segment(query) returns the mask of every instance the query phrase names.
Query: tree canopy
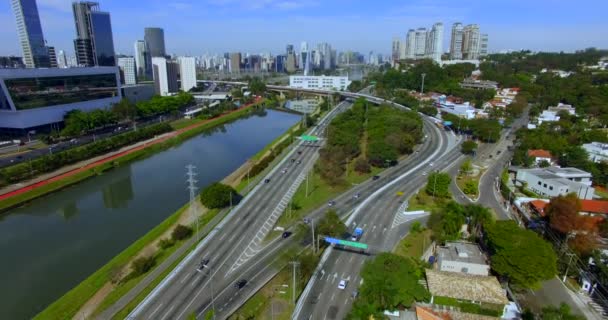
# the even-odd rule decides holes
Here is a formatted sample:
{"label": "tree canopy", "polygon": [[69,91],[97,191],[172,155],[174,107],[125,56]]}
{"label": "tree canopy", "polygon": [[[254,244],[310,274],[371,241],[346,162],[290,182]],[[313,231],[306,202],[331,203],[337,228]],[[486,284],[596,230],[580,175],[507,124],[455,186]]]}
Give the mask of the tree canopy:
{"label": "tree canopy", "polygon": [[238,203],[240,196],[232,187],[218,182],[215,182],[205,188],[201,191],[200,198],[203,205],[210,209],[220,208],[224,208],[230,205],[231,200],[233,204]]}
{"label": "tree canopy", "polygon": [[416,266],[412,260],[390,253],[381,253],[372,260],[366,262],[361,273],[363,279],[363,283],[360,288],[360,296],[355,302],[349,318],[354,319],[365,319],[372,315],[376,315],[386,310],[394,310],[400,307],[408,307],[417,301],[428,301],[430,298],[430,293],[418,282],[422,275],[422,270]]}
{"label": "tree canopy", "polygon": [[265,93],[266,89],[266,85],[264,81],[257,77],[253,77],[249,82],[249,90],[255,95],[261,96],[261,95]]}
{"label": "tree canopy", "polygon": [[580,254],[589,254],[597,245],[595,238],[598,232],[598,227],[597,220],[590,216],[580,214],[581,208],[581,204],[576,194],[571,193],[567,195],[562,195],[552,198],[546,209],[546,213],[549,219],[549,225],[566,239],[570,235],[574,237],[570,239],[570,245]]}
{"label": "tree canopy", "polygon": [[451,196],[449,190],[449,186],[451,182],[451,178],[449,174],[440,172],[432,172],[428,177],[427,184],[425,190],[427,194],[437,197],[444,198],[448,198]]}
{"label": "tree canopy", "polygon": [[464,141],[461,146],[461,152],[464,154],[474,154],[476,151],[478,147],[477,143],[471,140],[466,140],[468,141]]}
{"label": "tree canopy", "polygon": [[319,235],[332,237],[336,237],[340,238],[344,235],[346,231],[346,227],[340,218],[335,210],[328,210],[325,214],[323,218],[319,222],[316,228]]}
{"label": "tree canopy", "polygon": [[491,253],[491,266],[493,270],[503,277],[507,278],[511,283],[524,288],[539,288],[542,281],[550,279],[557,273],[556,263],[557,257],[550,244],[544,240],[532,231],[520,228],[514,221],[499,221],[486,227],[485,228],[487,244]]}

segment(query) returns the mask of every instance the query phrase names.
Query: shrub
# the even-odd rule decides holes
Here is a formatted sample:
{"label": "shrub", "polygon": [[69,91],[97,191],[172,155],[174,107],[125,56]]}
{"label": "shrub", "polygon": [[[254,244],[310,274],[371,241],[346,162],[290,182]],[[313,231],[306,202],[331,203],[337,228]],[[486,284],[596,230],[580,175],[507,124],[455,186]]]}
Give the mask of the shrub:
{"label": "shrub", "polygon": [[[166,239],[161,239],[158,244],[158,247],[161,249],[167,249],[173,246],[175,243],[176,242],[171,239],[165,238]],[[175,229],[174,232],[175,234]]]}
{"label": "shrub", "polygon": [[149,271],[153,268],[156,262],[156,260],[154,256],[147,256],[145,257],[141,257],[133,261],[131,266],[133,271],[133,276],[138,276],[144,274]]}
{"label": "shrub", "polygon": [[368,162],[364,159],[362,158],[358,158],[355,162],[355,166],[354,168],[356,172],[363,173],[370,173],[371,171],[371,167]]}
{"label": "shrub", "polygon": [[191,228],[180,224],[175,227],[175,228],[172,233],[172,240],[174,241],[178,241],[183,240],[188,238],[192,235],[193,231]]}
{"label": "shrub", "polygon": [[234,204],[240,200],[240,195],[230,186],[217,182],[216,182],[203,189],[200,195],[201,201],[203,205],[210,209],[223,208],[229,206],[231,202]]}

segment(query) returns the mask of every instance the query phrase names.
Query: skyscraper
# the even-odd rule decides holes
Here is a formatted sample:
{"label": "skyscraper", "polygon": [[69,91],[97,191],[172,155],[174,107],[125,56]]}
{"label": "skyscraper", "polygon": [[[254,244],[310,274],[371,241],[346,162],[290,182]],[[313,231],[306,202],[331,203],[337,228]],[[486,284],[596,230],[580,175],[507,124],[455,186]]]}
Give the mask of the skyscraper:
{"label": "skyscraper", "polygon": [[152,78],[151,56],[146,42],[142,40],[137,40],[134,45],[134,54],[137,72],[137,76],[141,78]]}
{"label": "skyscraper", "polygon": [[156,93],[162,96],[167,96],[178,91],[178,84],[177,80],[178,68],[178,64],[163,57],[152,57],[153,74],[154,80]]}
{"label": "skyscraper", "polygon": [[481,34],[480,43],[480,51],[479,56],[482,57],[487,55],[488,53],[488,34]]}
{"label": "skyscraper", "polygon": [[419,28],[416,30],[415,37],[416,41],[415,42],[415,51],[414,49],[415,58],[418,59],[424,58],[426,52],[426,48],[427,32],[426,28]]}
{"label": "skyscraper", "polygon": [[76,57],[79,65],[84,66],[115,66],[116,64],[110,15],[108,12],[100,11],[99,3],[86,1],[78,1],[72,3],[75,24],[77,37],[74,41]]}
{"label": "skyscraper", "polygon": [[462,23],[457,22],[452,25],[450,48],[450,58],[453,60],[461,60],[463,57],[462,51],[463,43],[463,27]]}
{"label": "skyscraper", "polygon": [[435,23],[430,30],[427,35],[426,47],[425,49],[426,53],[426,57],[431,59],[437,62],[441,62],[441,56],[443,52],[443,23]]}
{"label": "skyscraper", "polygon": [[233,73],[240,73],[241,57],[241,53],[239,52],[237,53],[231,53],[230,56],[230,72]]}
{"label": "skyscraper", "polygon": [[398,37],[394,37],[392,41],[392,60],[393,62],[397,62],[399,60],[400,56],[400,48],[401,42]]}
{"label": "skyscraper", "polygon": [[119,65],[122,80],[124,85],[133,85],[137,83],[136,69],[136,65],[135,58],[131,57],[119,57],[118,60],[118,67]]}
{"label": "skyscraper", "polygon": [[146,43],[151,57],[166,57],[164,34],[164,30],[162,28],[150,27],[149,28],[145,28],[144,33],[144,40]]}
{"label": "skyscraper", "polygon": [[328,43],[322,43],[318,45],[317,53],[319,57],[319,67],[325,70],[329,70],[333,68],[332,64],[331,63],[331,52],[332,48],[330,44]]}
{"label": "skyscraper", "polygon": [[68,61],[65,53],[63,50],[59,50],[57,57],[57,61],[59,69],[60,68],[67,68],[68,66]]}
{"label": "skyscraper", "polygon": [[181,85],[181,91],[187,92],[191,89],[196,87],[197,85],[196,66],[196,62],[194,57],[178,57],[177,61],[179,65]]}
{"label": "skyscraper", "polygon": [[416,43],[416,30],[412,29],[410,29],[407,34],[406,39],[406,46],[405,53],[406,59],[414,59],[415,57]]}
{"label": "skyscraper", "polygon": [[47,46],[47,50],[49,57],[49,66],[52,68],[56,68],[58,67],[58,63],[55,48],[52,46]]}
{"label": "skyscraper", "polygon": [[471,24],[463,28],[463,50],[462,48],[463,55],[463,59],[468,60],[474,60],[479,58],[480,48],[480,32],[478,24]]}
{"label": "skyscraper", "polygon": [[31,68],[50,67],[50,61],[41,26],[36,1],[34,0],[12,0],[12,8],[15,14],[18,33],[23,52],[23,59],[27,68]]}

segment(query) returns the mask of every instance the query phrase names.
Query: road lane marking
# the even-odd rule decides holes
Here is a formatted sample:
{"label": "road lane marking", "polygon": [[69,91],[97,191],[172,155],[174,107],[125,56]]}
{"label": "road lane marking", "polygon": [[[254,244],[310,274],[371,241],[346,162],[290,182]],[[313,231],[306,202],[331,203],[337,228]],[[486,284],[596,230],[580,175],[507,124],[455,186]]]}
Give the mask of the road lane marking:
{"label": "road lane marking", "polygon": [[236,232],[229,240],[228,242],[231,243],[238,234]]}
{"label": "road lane marking", "polygon": [[180,282],[182,284],[190,277],[190,273],[186,274]]}
{"label": "road lane marking", "polygon": [[174,308],[174,306],[170,306],[172,307],[165,313],[165,315],[160,319],[163,320],[171,313]]}
{"label": "road lane marking", "polygon": [[162,304],[163,303],[160,303],[157,308],[155,308],[153,312],[149,315],[148,319],[153,319],[153,315],[161,308]]}
{"label": "road lane marking", "polygon": [[227,233],[223,233],[219,240],[220,241],[221,241],[225,238],[226,234]]}
{"label": "road lane marking", "polygon": [[333,301],[335,297],[335,293],[333,293],[331,297],[331,301]]}
{"label": "road lane marking", "polygon": [[354,258],[354,254],[353,256],[352,254],[349,260],[349,265],[351,263]]}

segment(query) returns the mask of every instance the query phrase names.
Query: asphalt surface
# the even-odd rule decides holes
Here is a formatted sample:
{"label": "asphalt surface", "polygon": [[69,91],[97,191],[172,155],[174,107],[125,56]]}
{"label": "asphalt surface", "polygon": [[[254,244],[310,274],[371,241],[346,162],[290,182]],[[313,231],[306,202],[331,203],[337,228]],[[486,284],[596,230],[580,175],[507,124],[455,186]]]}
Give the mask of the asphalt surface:
{"label": "asphalt surface", "polygon": [[[258,254],[264,249],[272,248],[276,241],[265,247],[262,240],[269,233],[295,191],[316,160],[318,153],[318,144],[300,142],[295,150],[268,175],[269,183],[261,182],[225,219],[204,241],[202,248],[194,258],[184,262],[168,284],[147,300],[131,314],[131,318],[144,319],[179,319],[184,318],[201,307],[211,304],[211,295],[217,296],[215,300],[220,300],[228,293],[233,299],[245,294],[250,285],[240,288],[233,288],[234,282],[245,277],[252,263],[260,261]],[[349,107],[350,103],[344,102],[331,111],[309,134],[315,135],[322,133],[324,128],[335,115]],[[197,269],[202,259],[209,259],[207,266],[200,273]],[[291,159],[301,160],[301,164],[293,163]],[[222,302],[215,301],[214,305]]]}
{"label": "asphalt surface", "polygon": [[[358,214],[348,220],[348,226],[351,233],[357,227],[364,228],[364,233],[359,242],[368,244],[369,249],[365,252],[336,247],[329,249],[328,257],[322,264],[321,270],[310,289],[301,296],[302,301],[300,309],[296,308],[293,319],[343,319],[351,309],[353,300],[353,292],[357,290],[361,282],[360,272],[366,260],[371,258],[378,253],[392,250],[395,246],[408,232],[411,225],[414,221],[425,222],[428,216],[424,214],[404,215],[407,205],[403,202],[416,193],[427,181],[427,173],[434,170],[441,170],[450,166],[460,155],[459,148],[453,148],[456,146],[455,137],[448,133],[437,130],[434,125],[426,125],[426,132],[430,139],[429,143],[425,143],[416,158],[412,159],[411,166],[397,172],[395,176],[388,177],[387,181],[398,181],[393,184],[369,197],[369,201],[361,203],[355,210]],[[345,289],[339,289],[338,284],[342,279],[348,283]]]}

